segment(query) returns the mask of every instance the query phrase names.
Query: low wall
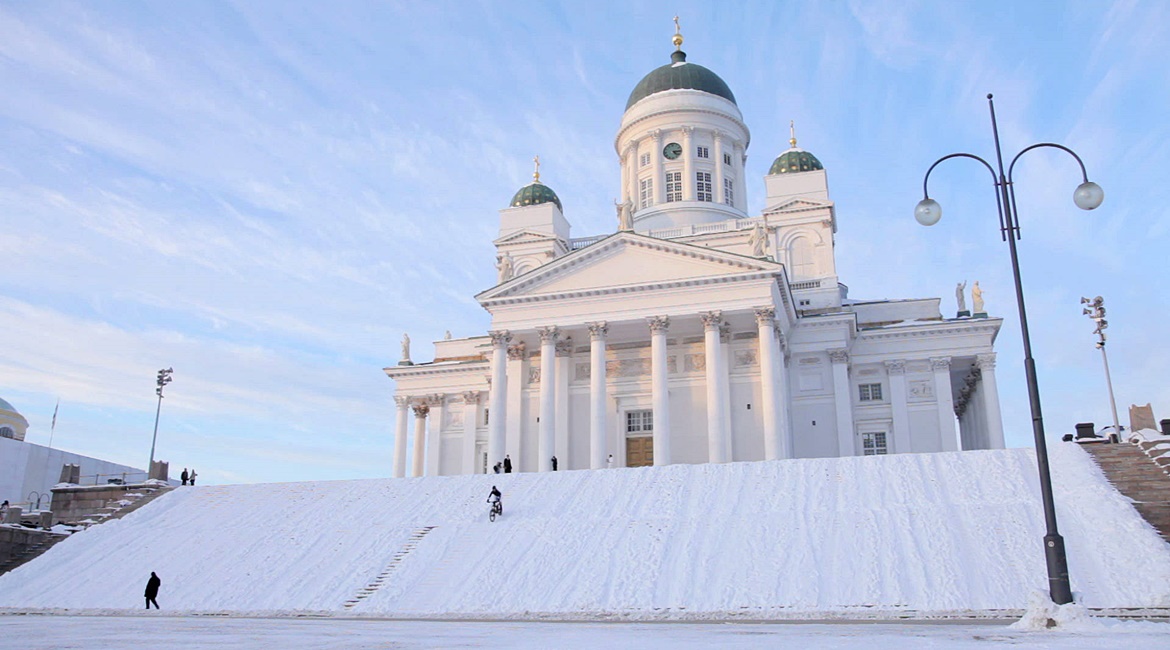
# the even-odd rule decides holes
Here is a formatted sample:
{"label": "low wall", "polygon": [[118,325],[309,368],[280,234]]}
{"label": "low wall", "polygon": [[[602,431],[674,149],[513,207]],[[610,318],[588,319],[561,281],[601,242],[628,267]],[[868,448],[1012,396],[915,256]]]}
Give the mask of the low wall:
{"label": "low wall", "polygon": [[67,523],[71,524],[95,517],[100,514],[109,514],[111,510],[121,507],[120,501],[136,501],[136,499],[127,499],[126,494],[143,494],[157,490],[153,485],[132,484],[126,485],[69,486],[53,488],[52,508],[54,522]]}
{"label": "low wall", "polygon": [[42,542],[60,536],[43,530],[27,528],[19,526],[0,525],[0,573],[9,562],[18,558],[28,549]]}

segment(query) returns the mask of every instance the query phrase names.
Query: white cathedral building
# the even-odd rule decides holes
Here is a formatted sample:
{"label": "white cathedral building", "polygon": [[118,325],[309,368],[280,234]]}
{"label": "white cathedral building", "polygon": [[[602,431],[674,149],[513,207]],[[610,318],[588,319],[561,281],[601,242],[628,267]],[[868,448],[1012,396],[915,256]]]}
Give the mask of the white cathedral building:
{"label": "white cathedral building", "polygon": [[413,364],[406,339],[401,362],[384,370],[395,382],[396,420],[393,473],[395,477],[486,473],[507,457],[514,471],[558,470],[1002,448],[1004,444],[992,346],[1003,321],[980,314],[943,318],[939,299],[851,300],[836,273],[834,242],[838,222],[822,164],[793,140],[765,176],[766,206],[761,215],[748,216],[744,172],[750,135],[730,87],[711,70],[687,61],[676,32],[671,62],[648,73],[631,92],[615,140],[621,174],[617,232],[575,239],[557,194],[535,175],[501,212],[497,249],[499,283],[475,296],[491,316],[491,330],[482,335],[436,341],[433,361]]}

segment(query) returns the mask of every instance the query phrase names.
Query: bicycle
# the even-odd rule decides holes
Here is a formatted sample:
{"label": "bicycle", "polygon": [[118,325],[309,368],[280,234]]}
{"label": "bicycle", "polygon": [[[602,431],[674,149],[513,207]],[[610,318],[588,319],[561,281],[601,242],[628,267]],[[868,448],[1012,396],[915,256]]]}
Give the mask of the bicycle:
{"label": "bicycle", "polygon": [[492,503],[491,509],[489,513],[489,520],[493,522],[495,521],[496,517],[502,515],[502,501],[496,500],[490,503]]}

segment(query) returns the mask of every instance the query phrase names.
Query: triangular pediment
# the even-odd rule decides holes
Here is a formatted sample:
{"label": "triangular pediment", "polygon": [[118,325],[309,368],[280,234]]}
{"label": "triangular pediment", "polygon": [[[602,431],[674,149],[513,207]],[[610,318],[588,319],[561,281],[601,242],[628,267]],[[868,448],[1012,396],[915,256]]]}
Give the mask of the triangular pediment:
{"label": "triangular pediment", "polygon": [[800,212],[833,207],[833,202],[804,198],[794,198],[764,209],[764,214],[772,214]]}
{"label": "triangular pediment", "polygon": [[477,297],[481,302],[528,297],[608,293],[667,286],[681,286],[764,276],[780,272],[783,267],[778,263],[674,241],[658,239],[629,232],[621,232],[551,262],[482,293]]}
{"label": "triangular pediment", "polygon": [[494,240],[493,244],[497,245],[525,243],[532,242],[545,242],[556,238],[554,235],[533,230],[521,230],[509,234]]}

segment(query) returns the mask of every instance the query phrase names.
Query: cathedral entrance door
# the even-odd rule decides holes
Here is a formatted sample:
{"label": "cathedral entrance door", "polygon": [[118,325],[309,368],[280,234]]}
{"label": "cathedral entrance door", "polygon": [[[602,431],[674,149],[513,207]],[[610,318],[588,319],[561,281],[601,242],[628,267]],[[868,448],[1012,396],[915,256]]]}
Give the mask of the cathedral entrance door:
{"label": "cathedral entrance door", "polygon": [[627,448],[626,449],[626,467],[653,466],[653,436],[626,437]]}

